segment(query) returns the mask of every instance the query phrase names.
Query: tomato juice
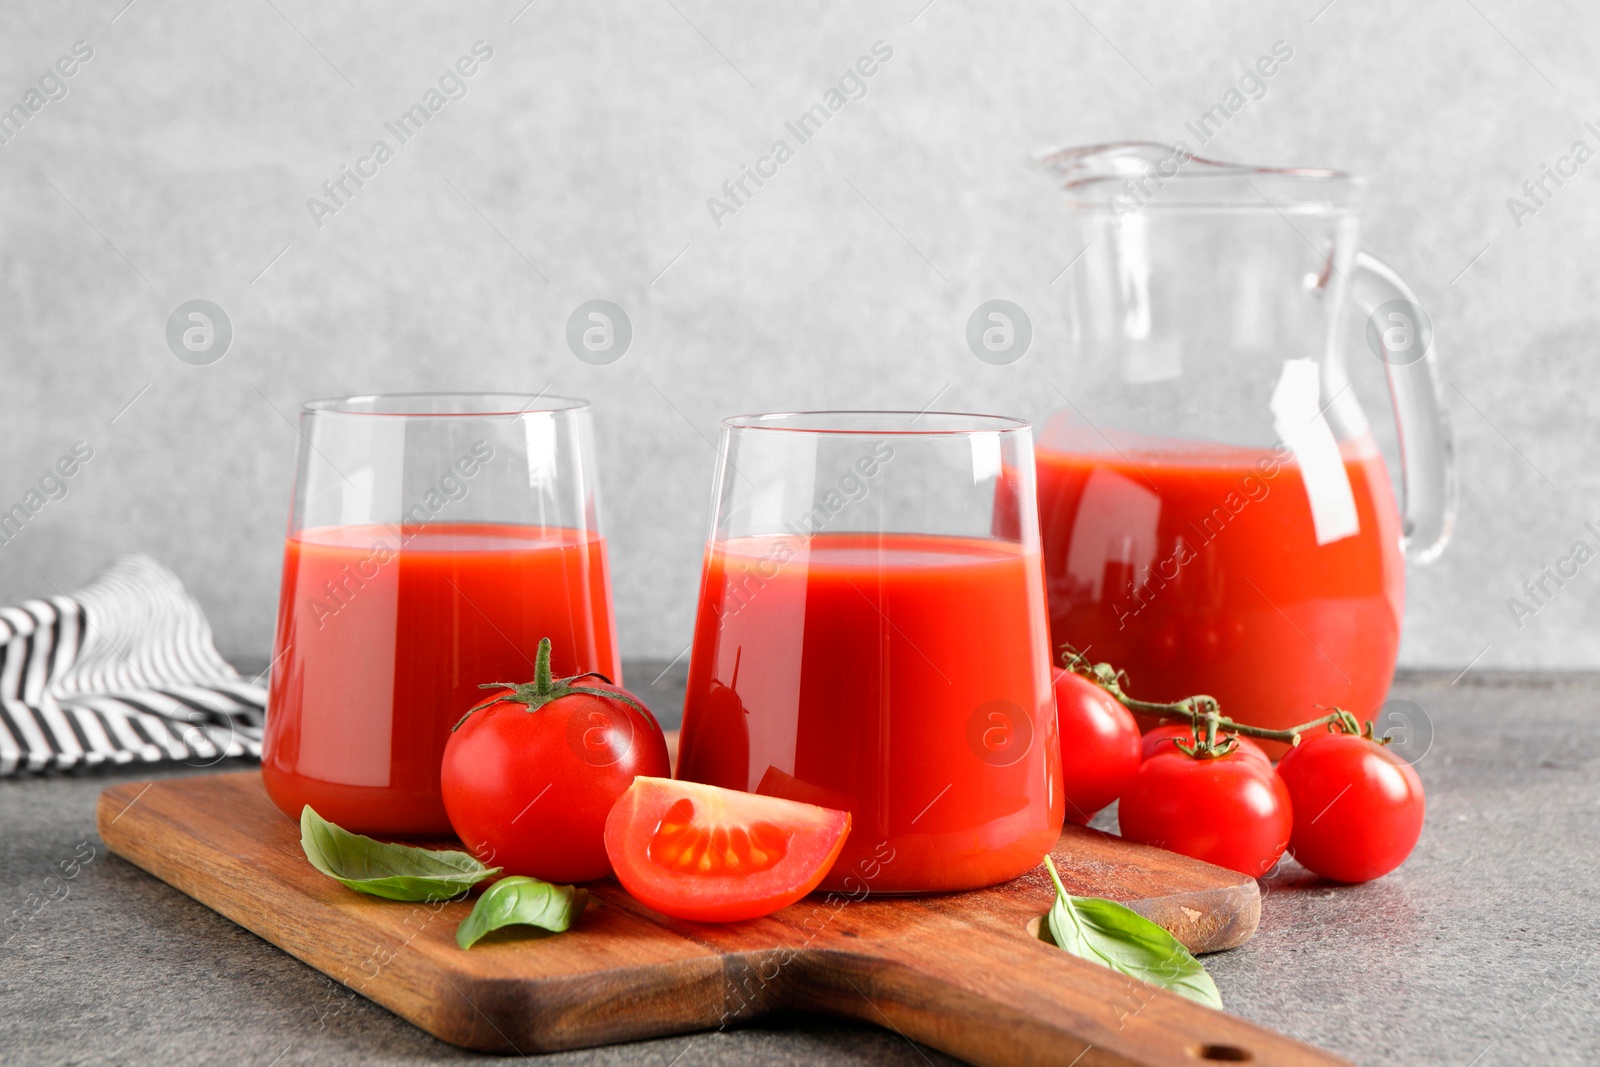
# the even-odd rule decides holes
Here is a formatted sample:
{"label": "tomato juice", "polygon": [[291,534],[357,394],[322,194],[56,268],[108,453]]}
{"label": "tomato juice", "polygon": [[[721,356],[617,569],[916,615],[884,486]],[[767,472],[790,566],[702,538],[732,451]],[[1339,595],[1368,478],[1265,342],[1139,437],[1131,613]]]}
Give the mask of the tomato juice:
{"label": "tomato juice", "polygon": [[362,525],[303,529],[286,543],[262,772],[268,794],[282,811],[297,819],[304,804],[351,831],[396,835],[451,835],[440,793],[440,764],[451,727],[485,695],[479,683],[529,681],[539,639],[550,637],[557,677],[597,670],[620,683],[604,541],[598,534],[565,528],[502,524],[439,523],[422,525]]}
{"label": "tomato juice", "polygon": [[1404,574],[1397,509],[1383,461],[1369,437],[1340,443],[1338,460],[1319,477],[1346,480],[1354,506],[1343,527],[1319,539],[1311,493],[1341,497],[1344,486],[1308,483],[1300,465],[1288,448],[1263,449],[1149,439],[1124,442],[1116,452],[1036,451],[1038,493],[1053,647],[1068,643],[1129,673],[1128,693],[1143,700],[1167,702],[1203,692],[1218,698],[1223,714],[1251,724],[1282,729],[1316,717],[1335,704],[1363,719],[1374,717],[1384,699],[1396,661],[1402,616]]}
{"label": "tomato juice", "polygon": [[708,545],[687,693],[678,777],[848,810],[854,826],[822,888],[869,893],[905,893],[975,888],[1005,880],[1033,868],[1060,837],[1063,801],[1039,553],[1002,540],[914,534],[837,533],[798,537],[771,535],[734,538]]}

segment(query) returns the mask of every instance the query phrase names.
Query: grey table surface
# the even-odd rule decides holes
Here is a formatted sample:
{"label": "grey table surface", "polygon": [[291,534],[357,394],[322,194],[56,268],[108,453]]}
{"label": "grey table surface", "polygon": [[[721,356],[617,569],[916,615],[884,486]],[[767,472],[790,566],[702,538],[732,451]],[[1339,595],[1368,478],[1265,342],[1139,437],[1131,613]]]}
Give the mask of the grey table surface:
{"label": "grey table surface", "polygon": [[[1230,1011],[1366,1064],[1594,1064],[1600,1057],[1600,676],[1473,673],[1453,683],[1448,674],[1404,673],[1390,696],[1410,715],[1408,749],[1428,790],[1427,823],[1418,849],[1402,869],[1364,887],[1331,886],[1288,861],[1265,881],[1261,930],[1247,946],[1206,957]],[[94,804],[101,789],[115,781],[155,776],[148,767],[110,773],[0,780],[0,914],[11,913],[0,949],[0,1062],[24,1064],[420,1064],[481,1058],[432,1038],[108,852],[95,832]],[[544,1057],[557,1065],[644,1064],[679,1067],[740,1063],[939,1064],[955,1062],[889,1031],[817,1018],[788,1018],[726,1032],[696,1034]],[[26,903],[64,861],[89,855],[63,898],[34,911]],[[682,678],[671,672],[644,690],[652,707],[677,708]],[[635,664],[630,677],[654,677],[660,665]]]}

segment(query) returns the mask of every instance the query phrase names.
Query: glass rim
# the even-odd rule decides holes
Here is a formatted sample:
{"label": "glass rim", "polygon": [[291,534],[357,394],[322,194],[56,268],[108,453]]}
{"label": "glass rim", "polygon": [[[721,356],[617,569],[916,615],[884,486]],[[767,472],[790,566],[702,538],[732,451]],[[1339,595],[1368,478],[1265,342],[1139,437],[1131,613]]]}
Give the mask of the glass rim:
{"label": "glass rim", "polygon": [[[1138,209],[1252,211],[1285,214],[1347,214],[1356,212],[1369,182],[1362,176],[1333,168],[1248,164],[1216,159],[1189,152],[1181,142],[1119,141],[1050,149],[1034,155],[1035,166],[1056,175],[1072,206],[1101,206],[1097,201],[1082,199],[1108,186],[1149,175],[1159,161],[1163,163],[1181,150],[1189,155],[1170,175],[1158,170],[1161,185],[1176,181],[1179,190],[1143,198],[1137,205]],[[1277,202],[1269,198],[1250,182],[1251,177],[1277,183],[1291,182],[1295,193]],[[1211,190],[1242,181],[1251,191],[1234,197],[1212,194]]]}
{"label": "glass rim", "polygon": [[[722,426],[729,432],[759,431],[816,435],[829,434],[875,436],[968,436],[986,433],[1024,433],[1032,430],[1031,422],[1016,417],[983,413],[881,409],[834,409],[734,415],[722,419]],[[920,419],[945,420],[946,424],[917,427],[887,425],[893,418],[915,422]],[[860,420],[864,425],[847,425],[854,420]]]}
{"label": "glass rim", "polygon": [[302,415],[339,415],[441,419],[511,417],[527,414],[550,414],[585,411],[593,407],[589,400],[546,393],[480,392],[464,391],[372,393],[307,400],[300,406]]}

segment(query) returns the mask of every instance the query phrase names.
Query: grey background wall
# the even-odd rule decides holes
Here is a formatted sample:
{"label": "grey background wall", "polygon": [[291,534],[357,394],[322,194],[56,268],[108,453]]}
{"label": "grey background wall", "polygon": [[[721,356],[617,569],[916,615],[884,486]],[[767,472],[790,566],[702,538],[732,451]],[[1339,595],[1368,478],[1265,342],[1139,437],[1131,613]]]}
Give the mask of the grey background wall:
{"label": "grey background wall", "polygon": [[[1419,665],[1600,666],[1600,563],[1590,563],[1519,628],[1505,602],[1599,523],[1600,370],[1594,350],[1600,162],[1590,162],[1518,225],[1505,201],[1580,141],[1600,150],[1600,86],[1592,74],[1600,11],[1589,5],[1437,2],[979,3],[966,0],[760,5],[663,0],[426,5],[110,0],[74,5],[0,3],[0,104],[9,108],[81,40],[94,50],[0,153],[0,504],[17,502],[79,440],[94,456],[0,553],[0,597],[73,589],[118,552],[141,548],[173,566],[206,606],[224,652],[259,660],[269,647],[300,400],[364,391],[545,388],[595,399],[623,651],[668,659],[689,640],[718,418],[733,412],[840,406],[946,407],[1043,416],[1074,370],[1065,340],[1052,326],[1053,280],[1069,260],[1054,195],[1026,161],[1041,146],[1177,136],[1280,39],[1295,55],[1209,146],[1209,156],[1353,169],[1373,180],[1364,244],[1411,279],[1436,325],[1457,439],[1463,497],[1456,541],[1438,564],[1411,572],[1403,661]],[[855,99],[720,227],[705,204],[880,40],[894,51]],[[320,227],[305,204],[377,139],[480,39],[493,49],[466,87]],[[997,295],[1034,309],[1040,331],[1026,359],[1006,368],[979,363],[962,340],[970,310]],[[627,356],[609,367],[580,363],[563,343],[568,313],[593,297],[623,305],[636,332]],[[165,343],[167,316],[194,297],[222,306],[236,333],[226,357],[207,367],[180,363]],[[1370,416],[1388,422],[1377,360],[1351,352]]]}

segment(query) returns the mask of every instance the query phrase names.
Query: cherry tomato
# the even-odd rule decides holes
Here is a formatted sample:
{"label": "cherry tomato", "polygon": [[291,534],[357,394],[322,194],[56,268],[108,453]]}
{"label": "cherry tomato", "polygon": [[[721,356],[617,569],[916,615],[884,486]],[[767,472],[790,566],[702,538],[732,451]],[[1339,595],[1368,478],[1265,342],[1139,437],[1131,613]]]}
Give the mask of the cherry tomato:
{"label": "cherry tomato", "polygon": [[726,922],[767,915],[797,901],[817,886],[838,857],[851,826],[850,813],[783,799],[688,782],[640,776],[618,800],[605,823],[605,846],[619,881],[632,896],[658,912],[678,918],[704,922]]}
{"label": "cherry tomato", "polygon": [[[1187,723],[1177,723],[1160,725],[1145,733],[1141,740],[1142,759],[1148,759],[1158,754],[1180,753],[1174,741],[1179,740],[1192,744],[1195,730]],[[1271,761],[1259,745],[1250,738],[1235,734],[1238,754],[1257,760],[1262,764],[1271,767]]]}
{"label": "cherry tomato", "polygon": [[607,815],[637,775],[670,774],[665,739],[654,717],[629,692],[595,675],[556,680],[549,677],[549,641],[541,641],[535,670],[548,688],[541,691],[539,680],[504,691],[467,715],[447,741],[441,768],[442,799],[453,828],[469,850],[482,861],[504,867],[506,874],[525,875],[557,883],[591,881],[611,873],[603,837]]}
{"label": "cherry tomato", "polygon": [[1278,772],[1287,787],[1297,815],[1289,847],[1298,862],[1319,875],[1342,882],[1364,882],[1381,876],[1400,866],[1411,853],[1420,835],[1425,813],[1425,797],[1420,779],[1410,764],[1380,744],[1355,734],[1327,734],[1305,738],[1281,759]]}
{"label": "cherry tomato", "polygon": [[1131,713],[1100,686],[1074,672],[1057,669],[1053,684],[1062,749],[1062,777],[1065,787],[1067,820],[1085,825],[1095,813],[1117,799],[1140,766],[1140,745],[1138,727]]}
{"label": "cherry tomato", "polygon": [[1290,792],[1270,766],[1238,751],[1212,759],[1194,758],[1175,751],[1143,762],[1119,803],[1119,821],[1124,838],[1161,847],[1255,877],[1263,876],[1280,859],[1290,839],[1292,824]]}

